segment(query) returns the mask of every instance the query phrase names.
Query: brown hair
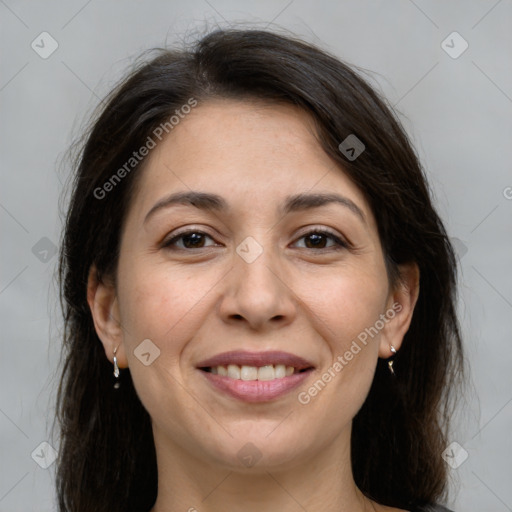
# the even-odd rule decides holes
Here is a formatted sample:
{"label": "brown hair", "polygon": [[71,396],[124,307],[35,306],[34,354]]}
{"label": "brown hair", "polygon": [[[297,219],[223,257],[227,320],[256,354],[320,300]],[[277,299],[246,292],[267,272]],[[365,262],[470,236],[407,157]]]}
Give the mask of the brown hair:
{"label": "brown hair", "polygon": [[[65,361],[58,396],[58,417],[62,435],[57,477],[60,512],[148,511],[154,503],[157,491],[157,467],[150,420],[134,389],[129,370],[123,371],[120,390],[113,390],[112,367],[97,336],[86,299],[88,272],[95,264],[99,277],[114,276],[119,252],[121,227],[133,192],[135,175],[143,170],[144,159],[101,200],[95,193],[144,143],[153,130],[191,98],[203,103],[213,97],[256,99],[292,104],[310,114],[318,126],[319,143],[363,192],[374,212],[391,282],[398,278],[397,264],[415,261],[420,269],[420,293],[410,328],[395,359],[396,380],[389,374],[385,361],[379,360],[370,393],[353,422],[352,460],[355,482],[366,495],[380,503],[406,509],[440,499],[446,489],[448,471],[440,455],[447,444],[446,433],[451,395],[463,369],[462,349],[456,313],[456,260],[445,229],[435,210],[419,161],[396,117],[381,97],[350,67],[320,49],[293,38],[257,30],[219,30],[205,36],[192,47],[178,51],[158,50],[158,55],[138,66],[108,97],[104,107],[87,134],[77,165],[60,256],[61,301],[65,319],[64,350]],[[350,162],[337,147],[351,133],[364,142],[365,152]]]}

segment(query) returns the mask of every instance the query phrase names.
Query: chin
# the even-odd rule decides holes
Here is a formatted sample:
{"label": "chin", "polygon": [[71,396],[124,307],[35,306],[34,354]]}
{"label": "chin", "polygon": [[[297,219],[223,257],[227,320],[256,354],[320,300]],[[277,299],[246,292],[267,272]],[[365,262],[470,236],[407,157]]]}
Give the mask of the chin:
{"label": "chin", "polygon": [[[202,446],[199,456],[208,458],[211,464],[233,472],[253,474],[262,473],[271,470],[288,470],[307,460],[317,449],[305,442],[304,436],[299,436],[295,433],[284,430],[280,432],[275,431],[269,435],[272,429],[262,427],[259,432],[239,429],[238,433],[227,439],[215,441],[210,438],[207,442],[195,442],[196,446]],[[272,428],[276,428],[274,423]]]}

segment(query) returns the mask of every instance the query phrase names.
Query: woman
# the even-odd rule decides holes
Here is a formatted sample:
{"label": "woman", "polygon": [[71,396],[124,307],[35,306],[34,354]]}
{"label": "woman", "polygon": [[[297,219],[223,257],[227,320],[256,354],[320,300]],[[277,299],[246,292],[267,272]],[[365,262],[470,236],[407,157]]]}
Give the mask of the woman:
{"label": "woman", "polygon": [[306,43],[264,31],[225,31],[212,32],[187,51],[164,51],[134,71],[111,95],[89,132],[79,159],[62,247],[60,273],[66,328],[66,358],[58,400],[62,438],[58,474],[60,511],[303,511],[441,511],[449,476],[441,454],[449,443],[446,433],[450,396],[462,370],[462,350],[455,310],[455,258],[442,223],[434,209],[418,159],[394,115],[368,84],[341,61]]}

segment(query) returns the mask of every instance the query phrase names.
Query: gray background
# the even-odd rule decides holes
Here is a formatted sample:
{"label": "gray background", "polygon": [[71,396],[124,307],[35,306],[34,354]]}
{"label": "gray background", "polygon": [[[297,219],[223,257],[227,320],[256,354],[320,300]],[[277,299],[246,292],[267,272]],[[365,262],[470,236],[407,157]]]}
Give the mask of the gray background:
{"label": "gray background", "polygon": [[[84,0],[32,2],[15,0],[0,0],[0,113],[1,186],[0,190],[1,262],[0,272],[1,342],[0,369],[0,511],[55,511],[52,481],[55,464],[44,470],[37,464],[52,461],[47,448],[37,448],[44,440],[57,447],[50,431],[53,418],[52,401],[59,355],[59,312],[52,278],[57,258],[51,250],[59,241],[61,223],[57,201],[69,171],[61,157],[95,106],[142,50],[178,41],[206,28],[240,22],[253,27],[280,26],[337,54],[342,59],[373,72],[370,79],[398,109],[429,176],[441,214],[458,249],[462,269],[459,307],[472,376],[465,407],[456,418],[459,426],[450,437],[467,451],[469,458],[452,472],[451,507],[459,512],[512,510],[512,376],[511,367],[512,293],[511,257],[512,161],[512,73],[510,62],[512,43],[512,1],[371,1],[279,0],[254,2],[229,0],[117,1]],[[470,46],[456,59],[447,54],[440,43],[456,30]],[[30,47],[33,40],[42,47],[40,33],[48,31],[60,46],[45,60]],[[460,52],[462,42],[449,37],[450,52]]]}

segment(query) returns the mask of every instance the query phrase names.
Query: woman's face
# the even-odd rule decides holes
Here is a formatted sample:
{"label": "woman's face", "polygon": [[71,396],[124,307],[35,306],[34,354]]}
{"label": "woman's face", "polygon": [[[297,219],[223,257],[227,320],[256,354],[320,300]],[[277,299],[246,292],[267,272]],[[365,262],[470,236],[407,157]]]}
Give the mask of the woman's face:
{"label": "woman's face", "polygon": [[[123,228],[116,289],[100,284],[96,301],[105,304],[111,292],[110,313],[119,323],[103,326],[94,318],[109,359],[117,343],[120,366],[129,366],[139,397],[152,418],[157,451],[161,445],[193,456],[208,464],[242,468],[251,455],[260,467],[288,467],[330,447],[343,434],[350,436],[351,421],[367,397],[378,357],[390,357],[389,344],[398,348],[408,320],[394,305],[400,293],[390,289],[375,220],[362,193],[320,148],[307,115],[289,106],[218,100],[195,107],[151,153],[139,181]],[[213,372],[204,371],[208,359],[228,353],[226,358],[211,362]],[[203,194],[190,201],[176,199],[175,194]],[[232,364],[227,377],[217,363]]]}

